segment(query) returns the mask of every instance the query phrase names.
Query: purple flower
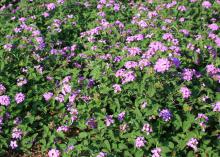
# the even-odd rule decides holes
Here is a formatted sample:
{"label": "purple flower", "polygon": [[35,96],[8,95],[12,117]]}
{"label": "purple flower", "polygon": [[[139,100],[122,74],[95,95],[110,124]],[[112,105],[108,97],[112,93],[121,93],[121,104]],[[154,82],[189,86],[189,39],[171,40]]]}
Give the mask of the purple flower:
{"label": "purple flower", "polygon": [[89,79],[88,82],[88,88],[92,88],[90,87],[94,86],[95,82],[93,79]]}
{"label": "purple flower", "polygon": [[208,1],[203,1],[202,6],[207,9],[211,7],[213,5]]}
{"label": "purple flower", "polygon": [[148,136],[152,131],[153,133],[152,127],[147,123],[145,124],[144,125],[142,129],[142,131],[147,133]]}
{"label": "purple flower", "polygon": [[12,44],[7,44],[3,46],[4,49],[8,51],[11,51],[12,47]]}
{"label": "purple flower", "polygon": [[22,123],[22,119],[20,117],[16,117],[14,121],[13,120],[13,124],[18,125]]}
{"label": "purple flower", "polygon": [[135,79],[135,75],[133,71],[127,71],[129,72],[125,72],[122,77],[123,77],[122,80],[122,84],[123,84],[134,81]]}
{"label": "purple flower", "polygon": [[0,134],[2,131],[3,119],[2,115],[1,117],[0,115]]}
{"label": "purple flower", "polygon": [[165,40],[168,40],[169,41],[173,39],[173,35],[169,33],[165,33],[162,38]]}
{"label": "purple flower", "polygon": [[22,103],[25,99],[25,95],[24,94],[20,92],[21,93],[17,93],[15,96],[15,100],[17,104]]}
{"label": "purple flower", "polygon": [[62,94],[65,95],[69,93],[71,93],[71,86],[68,84],[64,84],[62,87]]}
{"label": "purple flower", "polygon": [[48,152],[48,156],[51,157],[59,157],[60,155],[60,151],[56,149],[52,149]]}
{"label": "purple flower", "polygon": [[137,62],[131,61],[129,61],[125,63],[125,67],[128,69],[134,68],[137,67],[138,63],[137,65]]}
{"label": "purple flower", "polygon": [[46,92],[48,93],[44,93],[43,96],[46,101],[48,101],[53,97],[53,93],[51,92]]}
{"label": "purple flower", "polygon": [[50,14],[46,12],[45,12],[42,14],[45,18],[49,16]]}
{"label": "purple flower", "polygon": [[118,119],[119,121],[123,121],[123,120],[125,116],[125,111],[122,112],[118,114]]}
{"label": "purple flower", "polygon": [[62,4],[66,1],[62,0],[57,0],[58,5],[59,4]]}
{"label": "purple flower", "polygon": [[55,101],[56,100],[61,103],[64,102],[64,95],[60,94],[59,95],[55,97]]}
{"label": "purple flower", "polygon": [[86,122],[86,126],[87,125],[91,128],[96,128],[97,125],[96,120],[95,118],[91,118]]}
{"label": "purple flower", "polygon": [[107,155],[108,154],[104,152],[100,152],[96,157],[106,157]]}
{"label": "purple flower", "polygon": [[114,123],[113,116],[114,115],[107,115],[105,119],[106,126],[109,126]]}
{"label": "purple flower", "polygon": [[10,141],[10,146],[13,150],[14,149],[18,147],[17,142],[18,141],[13,140],[15,141]]}
{"label": "purple flower", "polygon": [[167,51],[168,48],[161,42],[157,41],[153,41],[155,42],[151,42],[149,46],[150,49],[155,52],[159,51],[163,52]]}
{"label": "purple flower", "polygon": [[17,139],[21,139],[22,133],[22,131],[20,129],[16,128],[15,127],[12,131],[12,138]]}
{"label": "purple flower", "polygon": [[131,47],[133,48],[128,48],[129,56],[136,56],[136,55],[141,53],[141,49],[137,47]]}
{"label": "purple flower", "polygon": [[169,70],[170,66],[171,66],[170,61],[166,58],[162,58],[158,59],[154,67],[154,70],[157,72],[163,73],[168,70]]}
{"label": "purple flower", "polygon": [[75,102],[76,96],[77,98],[77,93],[72,93],[69,97],[69,102],[71,103]]}
{"label": "purple flower", "polygon": [[215,40],[216,45],[219,47],[220,47],[220,38],[218,36]]}
{"label": "purple flower", "polygon": [[5,95],[1,95],[3,96],[0,96],[0,104],[6,106],[8,106],[10,104],[10,100],[9,96]]}
{"label": "purple flower", "polygon": [[213,107],[213,111],[216,112],[220,112],[220,101],[216,102],[212,107]]}
{"label": "purple flower", "polygon": [[0,95],[4,94],[6,90],[6,89],[3,84],[0,83]]}
{"label": "purple flower", "polygon": [[143,69],[143,68],[150,65],[150,61],[147,59],[143,59],[139,60],[138,66],[139,66],[142,71]]}
{"label": "purple flower", "polygon": [[171,120],[172,114],[168,109],[164,109],[160,111],[159,116],[160,117],[165,121],[167,122],[167,121]]}
{"label": "purple flower", "polygon": [[69,129],[69,127],[67,126],[59,126],[56,131],[59,132],[67,132]]}
{"label": "purple flower", "polygon": [[218,72],[218,68],[217,68],[212,64],[210,64],[206,66],[206,70],[208,74],[213,75],[217,73]]}
{"label": "purple flower", "polygon": [[185,99],[189,98],[191,95],[191,91],[186,87],[181,87],[180,92],[182,93],[182,97]]}
{"label": "purple flower", "polygon": [[209,25],[208,24],[208,28],[212,30],[213,31],[217,31],[219,28],[220,27],[216,24],[214,23]]}
{"label": "purple flower", "polygon": [[119,84],[115,84],[113,85],[114,91],[114,93],[119,93],[121,90],[121,86]]}
{"label": "purple flower", "polygon": [[53,3],[48,3],[50,4],[46,4],[46,5],[47,10],[51,11],[49,10],[54,10],[56,7],[57,6]]}
{"label": "purple flower", "polygon": [[192,80],[193,75],[195,74],[195,70],[193,69],[189,69],[185,68],[184,70],[183,68],[182,76],[183,80],[189,81]]}
{"label": "purple flower", "polygon": [[179,67],[181,63],[179,59],[177,58],[172,58],[172,61],[174,65],[178,68]]}
{"label": "purple flower", "polygon": [[192,138],[187,142],[187,146],[190,147],[195,151],[197,151],[198,140],[196,138]]}
{"label": "purple flower", "polygon": [[199,113],[196,119],[196,120],[199,119],[205,119],[203,120],[208,121],[208,117],[204,114],[203,113]]}
{"label": "purple flower", "polygon": [[144,137],[140,136],[136,138],[135,143],[135,147],[140,148],[145,146],[146,140],[145,141]]}
{"label": "purple flower", "polygon": [[161,157],[161,155],[160,154],[162,150],[160,149],[162,148],[154,148],[152,151],[151,149],[152,157]]}
{"label": "purple flower", "polygon": [[73,145],[69,145],[67,148],[67,152],[68,151],[74,150],[75,147]]}
{"label": "purple flower", "polygon": [[185,6],[180,6],[176,9],[182,12],[187,10]]}
{"label": "purple flower", "polygon": [[27,79],[22,77],[21,77],[17,79],[17,86],[21,87],[22,86],[26,84],[27,84]]}
{"label": "purple flower", "polygon": [[120,69],[116,72],[115,76],[118,77],[122,78],[122,84],[126,84],[125,83],[134,81],[135,77],[135,75],[133,71],[125,71],[125,69]]}

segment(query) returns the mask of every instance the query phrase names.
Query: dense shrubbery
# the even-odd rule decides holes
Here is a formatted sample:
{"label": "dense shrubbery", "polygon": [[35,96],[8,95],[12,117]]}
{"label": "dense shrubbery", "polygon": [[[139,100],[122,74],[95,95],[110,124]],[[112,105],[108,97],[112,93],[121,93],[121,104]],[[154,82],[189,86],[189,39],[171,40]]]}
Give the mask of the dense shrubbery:
{"label": "dense shrubbery", "polygon": [[220,0],[183,0],[179,1],[153,0],[135,2],[131,1],[97,0],[82,1],[70,0],[1,0],[0,17],[0,122],[0,149],[1,157],[5,154],[25,154],[30,155],[42,153],[43,156],[55,157],[83,156],[112,157],[173,156],[180,157],[186,156],[219,157],[220,140],[220,57]]}

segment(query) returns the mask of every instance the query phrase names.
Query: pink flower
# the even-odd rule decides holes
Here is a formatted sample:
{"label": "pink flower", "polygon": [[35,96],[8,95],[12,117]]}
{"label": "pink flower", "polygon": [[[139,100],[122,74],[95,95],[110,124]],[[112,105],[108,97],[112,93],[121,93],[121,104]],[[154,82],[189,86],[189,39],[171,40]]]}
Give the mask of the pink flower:
{"label": "pink flower", "polygon": [[220,38],[218,37],[216,37],[215,42],[218,47],[220,47]]}
{"label": "pink flower", "polygon": [[189,69],[185,68],[184,70],[183,68],[182,76],[183,80],[187,80],[188,81],[192,80],[193,75],[195,74],[195,70],[193,69]]}
{"label": "pink flower", "polygon": [[113,86],[114,90],[114,94],[115,93],[121,92],[121,86],[119,84],[115,84]]}
{"label": "pink flower", "polygon": [[215,31],[219,29],[219,26],[217,24],[213,23],[213,24],[208,25],[208,29],[209,28],[213,31]]}
{"label": "pink flower", "polygon": [[216,102],[213,106],[213,111],[216,112],[220,112],[220,101]]}
{"label": "pink flower", "polygon": [[13,140],[15,141],[11,141],[10,143],[10,147],[13,149],[17,148],[18,147],[17,142],[18,141]]}
{"label": "pink flower", "polygon": [[157,72],[163,73],[168,70],[169,70],[169,69],[171,65],[170,61],[166,58],[162,58],[158,59],[154,67],[154,70]]}
{"label": "pink flower", "polygon": [[62,94],[65,95],[69,93],[71,93],[71,86],[68,84],[64,84],[62,88]]}
{"label": "pink flower", "polygon": [[152,157],[161,157],[161,155],[160,155],[162,150],[160,149],[162,148],[154,148],[152,151],[151,149]]}
{"label": "pink flower", "polygon": [[3,96],[0,96],[0,104],[6,106],[8,106],[10,104],[10,100],[9,96],[5,95],[1,95]]}
{"label": "pink flower", "polygon": [[144,137],[140,136],[136,138],[135,143],[135,147],[140,148],[145,146],[146,140],[145,141]]}
{"label": "pink flower", "polygon": [[47,10],[51,11],[49,10],[54,10],[56,7],[57,6],[53,3],[48,3],[50,4],[46,4],[46,5]]}
{"label": "pink flower", "polygon": [[148,136],[152,131],[153,133],[152,127],[147,123],[145,124],[144,125],[142,129],[142,131],[147,133]]}
{"label": "pink flower", "polygon": [[125,63],[125,67],[128,69],[134,68],[137,67],[138,63],[137,65],[137,62],[132,61],[128,61]]}
{"label": "pink flower", "polygon": [[203,1],[202,6],[207,9],[211,7],[213,5],[208,1]]}
{"label": "pink flower", "polygon": [[3,84],[0,83],[0,95],[4,94],[6,90],[6,89]]}
{"label": "pink flower", "polygon": [[189,98],[191,95],[191,91],[186,87],[181,87],[180,91],[182,94],[183,98]]}
{"label": "pink flower", "polygon": [[12,47],[12,44],[7,44],[3,46],[4,49],[8,51],[11,51]]}
{"label": "pink flower", "polygon": [[105,119],[106,126],[109,126],[114,123],[113,115],[107,115]]}
{"label": "pink flower", "polygon": [[20,92],[21,93],[17,93],[15,96],[15,100],[17,104],[22,103],[25,99],[25,95],[24,94]]}
{"label": "pink flower", "polygon": [[60,154],[59,150],[55,149],[51,149],[48,153],[48,156],[51,157],[59,157],[60,155]]}
{"label": "pink flower", "polygon": [[53,94],[52,92],[46,92],[48,93],[44,93],[43,96],[46,101],[48,101],[52,98]]}
{"label": "pink flower", "polygon": [[136,55],[141,53],[141,49],[137,47],[131,47],[133,48],[128,48],[129,56],[136,56]]}
{"label": "pink flower", "polygon": [[198,147],[197,149],[198,141],[196,138],[192,138],[187,142],[187,146],[190,147],[195,151],[197,151]]}

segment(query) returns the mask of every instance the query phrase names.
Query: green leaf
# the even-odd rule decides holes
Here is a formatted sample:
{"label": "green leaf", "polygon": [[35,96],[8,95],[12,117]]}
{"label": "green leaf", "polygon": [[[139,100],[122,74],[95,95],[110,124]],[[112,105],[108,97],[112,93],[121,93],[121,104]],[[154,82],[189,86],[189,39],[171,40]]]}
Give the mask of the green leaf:
{"label": "green leaf", "polygon": [[88,133],[84,132],[80,132],[82,133],[79,133],[79,138],[84,138],[88,136]]}
{"label": "green leaf", "polygon": [[142,150],[137,150],[135,154],[135,157],[143,157],[144,153],[144,151]]}
{"label": "green leaf", "polygon": [[108,150],[109,151],[111,151],[111,147],[109,141],[107,140],[105,140],[104,143],[106,147]]}

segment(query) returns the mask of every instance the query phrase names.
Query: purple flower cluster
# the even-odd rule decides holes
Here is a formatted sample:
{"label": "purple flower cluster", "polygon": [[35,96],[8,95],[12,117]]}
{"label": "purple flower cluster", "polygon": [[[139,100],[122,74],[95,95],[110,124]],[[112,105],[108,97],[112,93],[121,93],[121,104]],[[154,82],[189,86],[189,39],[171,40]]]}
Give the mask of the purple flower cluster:
{"label": "purple flower cluster", "polygon": [[164,109],[160,111],[159,116],[160,117],[165,121],[166,121],[166,122],[171,120],[172,116],[172,114],[168,109]]}
{"label": "purple flower cluster", "polygon": [[135,146],[136,148],[140,148],[145,146],[146,140],[145,141],[144,137],[140,136],[136,138],[135,142]]}
{"label": "purple flower cluster", "polygon": [[188,140],[190,141],[187,142],[187,146],[191,148],[195,151],[197,151],[198,147],[197,149],[198,141],[196,138],[192,138]]}
{"label": "purple flower cluster", "polygon": [[162,152],[161,148],[157,148],[159,147],[155,148],[152,150],[151,149],[152,157],[161,157],[161,150]]}
{"label": "purple flower cluster", "polygon": [[1,95],[3,96],[0,96],[0,104],[5,106],[9,106],[10,102],[10,100],[9,96],[5,95]]}
{"label": "purple flower cluster", "polygon": [[122,112],[118,114],[118,119],[119,121],[123,121],[125,117],[125,111]]}
{"label": "purple flower cluster", "polygon": [[154,67],[154,69],[156,72],[165,73],[163,72],[168,71],[171,66],[171,65],[170,61],[166,58],[162,58],[158,59]]}
{"label": "purple flower cluster", "polygon": [[113,115],[107,115],[105,119],[106,126],[109,126],[114,123]]}
{"label": "purple flower cluster", "polygon": [[180,90],[181,94],[182,92],[182,97],[185,99],[189,98],[191,95],[191,91],[186,87],[181,87]]}
{"label": "purple flower cluster", "polygon": [[121,69],[117,71],[115,75],[116,77],[120,77],[122,80],[122,84],[123,84],[134,81],[136,77],[135,76],[134,72],[132,71],[126,71],[125,69]]}
{"label": "purple flower cluster", "polygon": [[189,81],[192,80],[193,75],[195,74],[195,70],[193,69],[189,69],[185,68],[184,70],[183,68],[182,76],[183,80]]}
{"label": "purple flower cluster", "polygon": [[43,96],[46,101],[48,101],[53,97],[53,93],[51,92],[46,92],[48,93],[44,93]]}
{"label": "purple flower cluster", "polygon": [[153,130],[151,126],[149,126],[151,125],[147,123],[145,124],[144,125],[142,129],[143,132],[146,132],[147,136],[148,135],[153,132]]}
{"label": "purple flower cluster", "polygon": [[0,95],[4,94],[6,90],[6,89],[3,84],[0,83]]}
{"label": "purple flower cluster", "polygon": [[50,151],[49,149],[48,156],[51,157],[60,157],[60,155],[61,155],[59,150],[55,149],[51,149]]}
{"label": "purple flower cluster", "polygon": [[121,92],[121,86],[119,84],[115,84],[113,85],[114,91],[114,93],[118,93]]}
{"label": "purple flower cluster", "polygon": [[213,111],[216,112],[220,112],[220,101],[216,102],[212,107],[213,107]]}
{"label": "purple flower cluster", "polygon": [[96,157],[106,157],[107,155],[108,154],[104,152],[100,152]]}
{"label": "purple flower cluster", "polygon": [[17,104],[18,104],[22,103],[25,99],[25,95],[22,93],[17,93],[15,96],[15,100]]}

